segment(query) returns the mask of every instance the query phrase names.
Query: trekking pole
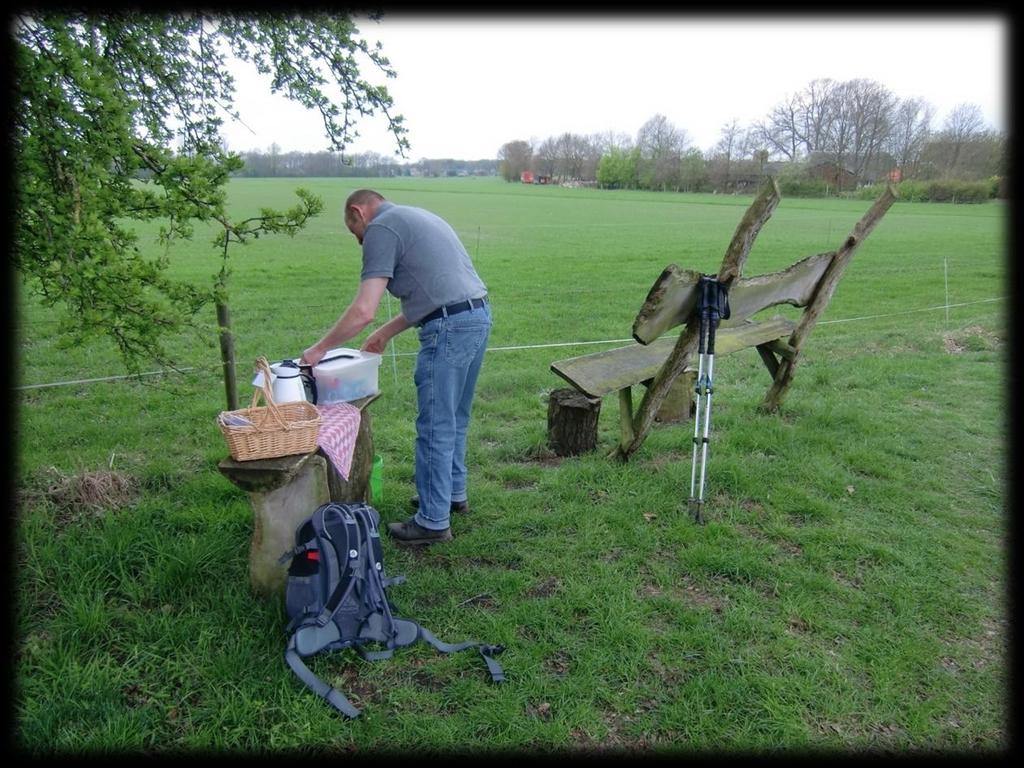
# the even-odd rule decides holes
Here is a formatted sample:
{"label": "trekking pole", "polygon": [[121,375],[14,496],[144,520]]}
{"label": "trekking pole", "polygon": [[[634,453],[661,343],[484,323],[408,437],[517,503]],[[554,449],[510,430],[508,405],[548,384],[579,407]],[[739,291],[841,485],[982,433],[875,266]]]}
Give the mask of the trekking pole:
{"label": "trekking pole", "polygon": [[[697,310],[699,314],[698,336],[698,376],[696,389],[697,399],[696,403],[691,474],[691,491],[689,501],[689,510],[696,523],[703,524],[704,489],[708,448],[713,388],[714,346],[715,333],[720,319],[727,319],[730,315],[727,293],[728,288],[709,276],[702,276],[698,282],[698,293]],[[698,452],[700,456],[699,486],[697,482]],[[702,403],[704,407],[703,417],[701,411]]]}
{"label": "trekking pole", "polygon": [[694,412],[694,423],[693,446],[691,469],[691,481],[689,503],[689,511],[695,519],[700,519],[700,513],[695,495],[697,484],[698,446],[700,442],[702,414],[702,401],[705,383],[704,378],[705,346],[706,316],[702,302],[703,291],[701,287],[703,276],[698,284],[698,373],[695,386],[696,404]]}

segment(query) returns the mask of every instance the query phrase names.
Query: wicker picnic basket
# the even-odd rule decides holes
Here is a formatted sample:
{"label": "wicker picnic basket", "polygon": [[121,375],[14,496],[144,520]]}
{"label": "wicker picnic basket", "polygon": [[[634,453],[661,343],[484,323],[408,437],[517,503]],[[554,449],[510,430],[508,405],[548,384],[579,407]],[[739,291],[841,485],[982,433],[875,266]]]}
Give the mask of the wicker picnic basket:
{"label": "wicker picnic basket", "polygon": [[[272,375],[266,357],[259,357],[256,361],[256,371],[262,374],[262,386],[255,391],[249,407],[220,413],[217,422],[227,443],[232,460],[240,461],[273,458],[295,454],[310,452],[316,449],[321,417],[316,407],[306,401],[301,401],[278,404],[274,402],[271,390]],[[257,405],[261,394],[266,404],[262,406]]]}

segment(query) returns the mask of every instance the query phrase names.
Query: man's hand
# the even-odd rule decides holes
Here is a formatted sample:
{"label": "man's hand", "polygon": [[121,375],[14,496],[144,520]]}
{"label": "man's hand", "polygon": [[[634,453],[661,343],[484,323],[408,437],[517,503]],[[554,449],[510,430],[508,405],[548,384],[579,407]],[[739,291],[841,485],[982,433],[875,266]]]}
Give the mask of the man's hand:
{"label": "man's hand", "polygon": [[321,350],[318,345],[314,345],[303,352],[300,362],[309,365],[314,366],[318,364],[325,354],[325,351]]}
{"label": "man's hand", "polygon": [[360,351],[366,351],[382,355],[390,338],[391,337],[381,332],[385,329],[382,327],[373,332],[364,342],[360,348]]}

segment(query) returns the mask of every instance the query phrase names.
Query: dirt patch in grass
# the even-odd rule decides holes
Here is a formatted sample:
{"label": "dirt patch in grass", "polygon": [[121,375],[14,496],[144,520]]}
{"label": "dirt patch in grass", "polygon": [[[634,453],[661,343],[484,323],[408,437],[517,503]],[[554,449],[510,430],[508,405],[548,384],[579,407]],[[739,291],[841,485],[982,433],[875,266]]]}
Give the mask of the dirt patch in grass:
{"label": "dirt patch in grass", "polygon": [[459,603],[458,607],[474,606],[479,607],[485,610],[496,610],[498,607],[498,601],[491,595],[487,593],[480,593],[469,598]]}
{"label": "dirt patch in grass", "polygon": [[335,688],[340,689],[353,705],[361,709],[367,705],[379,704],[384,700],[382,692],[373,684],[362,679],[357,669],[349,667],[342,670],[339,674],[331,676],[330,684]]}
{"label": "dirt patch in grass", "polygon": [[765,542],[778,548],[781,552],[793,557],[798,557],[803,555],[803,551],[800,546],[786,539],[769,535],[755,527],[741,524],[736,524],[736,530],[757,541]]}
{"label": "dirt patch in grass", "polygon": [[118,510],[135,502],[139,494],[139,482],[133,477],[121,472],[109,470],[91,471],[70,475],[50,466],[44,489],[28,489],[21,497],[31,503],[44,499],[55,509],[57,525],[69,525],[87,517],[96,517]]}
{"label": "dirt patch in grass", "polygon": [[420,687],[435,692],[444,690],[447,686],[449,681],[443,676],[431,670],[421,668],[412,673],[412,680]]}
{"label": "dirt patch in grass", "polygon": [[[980,631],[974,632],[967,638],[958,640],[947,640],[947,644],[954,646],[958,645],[966,649],[964,656],[975,670],[979,671],[993,664],[1005,663],[1008,651],[1008,636],[1006,619],[984,619],[981,623]],[[944,665],[948,671],[956,673],[960,668],[957,662],[950,657],[950,664],[946,664],[944,658]]]}
{"label": "dirt patch in grass", "polygon": [[850,573],[842,573],[833,569],[831,576],[836,582],[845,587],[852,589],[861,589],[864,583],[864,575],[862,566],[858,563]]}
{"label": "dirt patch in grass", "polygon": [[556,678],[564,678],[568,673],[572,665],[572,658],[569,653],[564,650],[559,650],[551,657],[545,659],[543,666],[547,673]]}
{"label": "dirt patch in grass", "polygon": [[[684,575],[679,585],[667,590],[668,596],[673,599],[694,606],[702,608],[709,608],[714,614],[721,614],[727,604],[728,598],[724,595],[717,595],[709,591],[698,584],[689,577]],[[665,595],[666,591],[656,584],[649,581],[638,588],[638,596],[643,599],[649,599]]]}
{"label": "dirt patch in grass", "polygon": [[525,595],[531,598],[538,598],[549,597],[556,593],[561,588],[561,581],[555,577],[548,577],[548,578],[530,588]]}
{"label": "dirt patch in grass", "polygon": [[990,351],[998,349],[1002,346],[1002,338],[976,324],[960,330],[944,333],[942,339],[943,347],[947,354],[961,354],[965,352]]}
{"label": "dirt patch in grass", "polygon": [[538,445],[532,447],[526,451],[522,458],[522,463],[535,464],[550,468],[555,468],[559,467],[565,458],[557,455],[551,448],[545,445]]}
{"label": "dirt patch in grass", "polygon": [[690,454],[672,450],[668,451],[660,452],[646,462],[645,467],[655,473],[658,473],[671,465],[675,465],[691,461],[692,457]]}
{"label": "dirt patch in grass", "polygon": [[503,482],[503,486],[505,490],[510,490],[510,491],[535,489],[539,486],[535,480],[522,478],[516,478],[504,481]]}

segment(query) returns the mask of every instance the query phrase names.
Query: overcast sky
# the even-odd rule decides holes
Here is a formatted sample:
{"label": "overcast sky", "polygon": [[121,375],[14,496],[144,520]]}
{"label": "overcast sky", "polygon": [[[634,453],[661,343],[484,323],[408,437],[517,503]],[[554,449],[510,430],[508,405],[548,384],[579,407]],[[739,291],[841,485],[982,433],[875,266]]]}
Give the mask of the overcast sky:
{"label": "overcast sky", "polygon": [[[978,104],[990,128],[1007,131],[1009,20],[1001,15],[924,15],[729,17],[670,15],[604,16],[433,16],[393,13],[376,22],[358,19],[360,34],[372,44],[379,40],[398,77],[387,81],[364,64],[361,74],[373,83],[386,85],[394,100],[394,111],[405,116],[411,148],[406,158],[494,159],[503,143],[518,139],[538,142],[566,131],[585,135],[610,131],[635,136],[644,122],[659,112],[688,134],[694,146],[705,151],[717,142],[722,126],[736,118],[743,127],[764,117],[772,107],[816,78],[877,80],[900,98],[921,97],[935,106],[937,129],[953,107],[961,103]],[[238,108],[245,125],[227,122],[223,130],[231,150],[266,149],[274,142],[284,151],[321,151],[328,147],[318,115],[269,92],[269,80],[246,66],[235,68]],[[399,160],[383,116],[360,121],[359,136],[347,152],[373,151]]]}

